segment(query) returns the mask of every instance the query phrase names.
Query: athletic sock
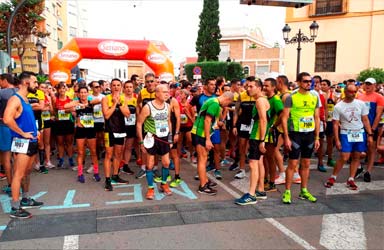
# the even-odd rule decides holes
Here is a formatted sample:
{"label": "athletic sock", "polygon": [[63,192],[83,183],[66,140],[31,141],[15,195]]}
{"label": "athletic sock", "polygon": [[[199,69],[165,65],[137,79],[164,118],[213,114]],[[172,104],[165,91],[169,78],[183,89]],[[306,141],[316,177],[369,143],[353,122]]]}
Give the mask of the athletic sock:
{"label": "athletic sock", "polygon": [[154,184],[153,171],[151,170],[146,170],[146,177],[148,185],[149,188],[153,188],[154,186],[153,182]]}
{"label": "athletic sock", "polygon": [[83,173],[83,166],[84,165],[80,164],[78,166],[78,176],[81,176]]}
{"label": "athletic sock", "polygon": [[93,166],[94,174],[98,174],[99,173],[99,169],[98,164],[93,164]]}
{"label": "athletic sock", "polygon": [[166,184],[167,182],[167,178],[169,174],[169,168],[163,167],[162,167],[162,184]]}
{"label": "athletic sock", "polygon": [[45,158],[44,160],[45,156],[44,158],[45,154],[45,151],[43,150],[39,150],[39,157],[40,165],[44,165],[44,164]]}

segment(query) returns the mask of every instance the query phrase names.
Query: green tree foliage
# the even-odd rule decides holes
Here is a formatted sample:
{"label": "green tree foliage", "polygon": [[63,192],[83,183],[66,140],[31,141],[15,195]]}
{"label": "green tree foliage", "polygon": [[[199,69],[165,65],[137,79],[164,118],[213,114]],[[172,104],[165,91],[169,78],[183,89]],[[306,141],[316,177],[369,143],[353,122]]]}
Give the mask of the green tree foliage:
{"label": "green tree foliage", "polygon": [[375,79],[377,83],[384,83],[384,70],[381,68],[368,68],[370,69],[366,69],[360,72],[357,78],[358,81],[365,81],[366,79],[371,77]]}
{"label": "green tree foliage", "polygon": [[[40,16],[43,12],[45,7],[44,5],[45,1],[43,0],[27,0],[24,4],[18,11],[13,21],[11,28],[11,37],[14,47],[17,47],[18,51],[18,55],[21,61],[21,66],[23,71],[23,65],[22,58],[25,51],[25,42],[32,34],[39,37],[44,37],[50,34],[36,28],[36,22],[43,20],[44,19]],[[6,33],[8,24],[12,13],[15,8],[21,0],[8,0],[10,1],[0,2],[0,49],[6,49]]]}
{"label": "green tree foliage", "polygon": [[241,64],[236,62],[226,63],[228,62],[216,62],[212,61],[210,62],[204,62],[189,64],[185,65],[185,70],[187,77],[189,81],[193,81],[193,69],[196,65],[197,66],[201,67],[202,71],[202,78],[205,79],[212,77],[216,78],[218,76],[223,76],[228,80],[230,80],[234,78],[238,78],[240,79],[244,77],[243,70]]}
{"label": "green tree foliage", "polygon": [[220,53],[220,46],[219,41],[222,37],[220,32],[219,21],[219,0],[204,0],[203,10],[200,15],[200,21],[197,41],[196,42],[196,51],[198,55],[198,62],[209,61],[218,61],[218,56]]}

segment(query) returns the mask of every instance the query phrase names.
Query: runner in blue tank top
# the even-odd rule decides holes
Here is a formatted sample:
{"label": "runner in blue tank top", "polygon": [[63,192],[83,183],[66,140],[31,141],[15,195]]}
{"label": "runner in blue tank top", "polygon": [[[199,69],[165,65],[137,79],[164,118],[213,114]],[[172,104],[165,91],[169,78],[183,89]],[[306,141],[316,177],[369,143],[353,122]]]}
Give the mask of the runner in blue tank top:
{"label": "runner in blue tank top", "polygon": [[[28,93],[36,93],[38,85],[37,79],[34,73],[30,72],[22,72],[19,77],[20,83],[18,92],[10,98],[6,107],[3,120],[6,125],[11,129],[12,141],[11,151],[15,154],[14,169],[14,174],[11,185],[12,191],[12,196],[10,217],[22,219],[29,218],[32,216],[25,208],[37,208],[43,205],[43,203],[30,198],[28,193],[29,191],[30,175],[35,158],[38,151],[38,136],[36,123],[32,108],[28,101],[27,97]],[[19,202],[19,190],[22,185],[22,198]],[[24,179],[23,183],[20,182]]]}

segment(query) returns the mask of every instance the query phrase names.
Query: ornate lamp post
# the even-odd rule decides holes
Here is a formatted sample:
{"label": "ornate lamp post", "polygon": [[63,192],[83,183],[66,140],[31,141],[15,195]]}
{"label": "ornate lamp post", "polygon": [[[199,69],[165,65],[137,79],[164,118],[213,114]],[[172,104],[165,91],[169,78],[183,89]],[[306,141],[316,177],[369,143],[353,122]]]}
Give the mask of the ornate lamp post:
{"label": "ornate lamp post", "polygon": [[287,23],[282,30],[283,32],[283,37],[286,44],[292,44],[296,43],[298,44],[297,51],[297,63],[296,74],[297,76],[300,72],[300,62],[301,44],[302,42],[306,43],[307,42],[314,42],[314,41],[317,36],[319,25],[315,22],[317,21],[313,21],[309,28],[310,28],[310,38],[303,34],[300,28],[296,35],[290,39],[289,38],[289,34],[291,30],[291,29]]}
{"label": "ornate lamp post", "polygon": [[42,54],[43,46],[41,42],[40,43],[40,39],[37,39],[36,46],[37,52],[37,56],[39,71],[39,75],[43,75],[44,74],[42,68],[42,63],[43,59]]}

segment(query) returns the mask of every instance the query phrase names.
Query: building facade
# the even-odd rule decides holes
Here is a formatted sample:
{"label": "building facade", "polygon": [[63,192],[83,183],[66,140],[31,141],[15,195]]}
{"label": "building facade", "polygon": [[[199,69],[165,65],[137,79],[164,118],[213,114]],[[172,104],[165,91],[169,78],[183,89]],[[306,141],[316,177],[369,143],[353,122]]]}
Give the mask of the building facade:
{"label": "building facade", "polygon": [[[301,57],[301,64],[300,71],[306,71],[312,74],[316,74],[335,82],[339,82],[349,78],[355,78],[359,72],[365,69],[373,67],[384,68],[384,48],[383,44],[384,36],[384,0],[314,0],[313,3],[302,8],[286,8],[286,22],[291,28],[290,36],[295,35],[300,28],[303,33],[309,36],[309,26],[315,19],[319,26],[318,35],[313,43],[306,43],[302,44]],[[285,69],[289,79],[295,80],[297,56],[297,44],[291,44],[285,46]]]}

